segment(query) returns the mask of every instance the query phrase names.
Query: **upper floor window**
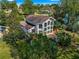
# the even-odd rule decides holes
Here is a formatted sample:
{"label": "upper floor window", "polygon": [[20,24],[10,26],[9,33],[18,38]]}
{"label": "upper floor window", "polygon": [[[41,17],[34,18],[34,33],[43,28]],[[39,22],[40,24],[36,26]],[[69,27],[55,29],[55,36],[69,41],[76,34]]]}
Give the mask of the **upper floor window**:
{"label": "upper floor window", "polygon": [[50,25],[50,21],[48,21],[48,25]]}
{"label": "upper floor window", "polygon": [[39,24],[39,28],[42,28],[42,24]]}
{"label": "upper floor window", "polygon": [[52,20],[53,20],[53,18],[49,18]]}
{"label": "upper floor window", "polygon": [[45,28],[47,25],[47,23],[44,23]]}
{"label": "upper floor window", "polygon": [[53,22],[51,22],[51,25],[53,25]]}
{"label": "upper floor window", "polygon": [[50,27],[47,28],[50,29]]}

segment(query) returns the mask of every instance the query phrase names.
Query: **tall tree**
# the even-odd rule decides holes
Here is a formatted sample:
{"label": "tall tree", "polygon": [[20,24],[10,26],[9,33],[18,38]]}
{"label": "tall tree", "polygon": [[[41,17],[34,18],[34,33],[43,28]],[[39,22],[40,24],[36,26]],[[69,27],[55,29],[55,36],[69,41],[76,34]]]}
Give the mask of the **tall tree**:
{"label": "tall tree", "polygon": [[29,14],[32,13],[33,10],[32,9],[33,4],[32,6],[33,3],[32,0],[24,0],[23,9],[23,10],[25,14]]}
{"label": "tall tree", "polygon": [[62,30],[63,31],[58,32],[57,35],[59,45],[63,48],[68,47],[71,45],[71,39],[72,39],[70,35]]}
{"label": "tall tree", "polygon": [[79,6],[78,8],[79,4],[79,1],[77,0],[60,0],[61,2],[61,6],[63,6],[66,12],[69,13],[73,14],[74,16],[78,11],[79,13]]}
{"label": "tall tree", "polygon": [[73,27],[72,29],[73,26],[72,26],[76,21],[77,23],[77,17],[78,15],[76,14],[79,14],[79,6],[78,8],[79,4],[79,1],[77,0],[60,0],[61,2],[61,7],[62,5],[65,13],[66,14],[68,14],[68,20],[67,18],[68,22],[67,26],[68,24],[67,28],[68,26],[67,30],[73,31]]}
{"label": "tall tree", "polygon": [[57,47],[59,47],[58,50],[58,55],[57,59],[73,59],[78,57],[77,54],[78,56],[77,49],[72,46],[71,41],[72,43],[72,37],[69,35],[70,34],[63,31],[61,31],[57,33],[58,41],[59,46]]}

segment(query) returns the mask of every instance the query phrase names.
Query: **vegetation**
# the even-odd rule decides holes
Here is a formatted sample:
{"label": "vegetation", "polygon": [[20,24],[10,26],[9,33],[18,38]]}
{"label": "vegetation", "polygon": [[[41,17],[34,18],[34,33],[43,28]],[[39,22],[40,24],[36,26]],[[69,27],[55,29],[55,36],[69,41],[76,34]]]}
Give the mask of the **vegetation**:
{"label": "vegetation", "polygon": [[31,43],[26,42],[22,40],[18,41],[17,42],[19,48],[16,48],[19,50],[20,58],[23,59],[27,58],[28,59],[56,59],[57,52],[57,50],[58,52],[57,47],[55,42],[51,41],[52,40],[46,37],[48,36],[44,36],[40,34],[36,35],[36,38],[33,39],[29,42]]}
{"label": "vegetation", "polygon": [[13,59],[11,55],[11,51],[10,53],[11,49],[8,44],[5,43],[7,42],[3,42],[0,38],[0,59]]}
{"label": "vegetation", "polygon": [[[79,38],[77,34],[79,31],[79,24],[78,15],[79,11],[78,11],[79,9],[78,4],[79,6],[79,2],[76,1],[78,0],[61,0],[61,6],[55,5],[34,5],[32,1],[30,0],[25,0],[24,4],[20,6],[22,6],[23,7],[22,12],[23,10],[24,14],[20,14],[18,10],[18,8],[15,2],[15,1],[11,3],[6,0],[1,0],[1,7],[2,7],[0,11],[0,25],[3,26],[8,26],[9,28],[9,33],[5,34],[7,33],[4,34],[3,41],[0,41],[0,59],[14,59],[12,58],[17,59],[79,59],[79,51],[77,46],[73,41],[73,39],[77,39],[75,41],[79,43]],[[63,30],[61,31],[56,32],[56,37],[53,38],[55,39],[53,39],[41,34],[35,34],[29,33],[31,34],[26,34],[20,27],[20,20],[21,22],[24,18],[23,15],[32,14],[34,14],[34,12],[42,12],[39,10],[43,9],[46,10],[44,9],[49,9],[49,8],[54,11],[52,15],[52,13],[49,14],[51,14],[50,16],[54,17],[58,20],[55,21],[55,25],[54,26],[55,30]],[[63,19],[66,18],[68,21],[66,24]],[[11,12],[7,13],[5,11],[7,10],[11,10]],[[75,32],[75,36],[74,34]],[[69,32],[66,32],[67,31]]]}
{"label": "vegetation", "polygon": [[62,58],[66,59],[70,59],[74,58],[74,56],[75,54],[78,58],[78,54],[77,56],[78,52],[77,49],[73,46],[72,39],[71,35],[68,33],[64,31],[61,31],[57,33],[58,43],[59,47],[58,48],[58,55],[57,59],[64,59]]}
{"label": "vegetation", "polygon": [[67,33],[66,33],[63,31],[59,32],[58,31],[57,36],[58,42],[60,46],[66,48],[64,47],[69,47],[71,44],[71,40],[72,40],[71,36]]}
{"label": "vegetation", "polygon": [[33,4],[31,0],[24,0],[24,4],[21,6],[23,6],[23,10],[24,14],[32,14],[33,12],[32,13],[33,9],[32,6],[33,8]]}

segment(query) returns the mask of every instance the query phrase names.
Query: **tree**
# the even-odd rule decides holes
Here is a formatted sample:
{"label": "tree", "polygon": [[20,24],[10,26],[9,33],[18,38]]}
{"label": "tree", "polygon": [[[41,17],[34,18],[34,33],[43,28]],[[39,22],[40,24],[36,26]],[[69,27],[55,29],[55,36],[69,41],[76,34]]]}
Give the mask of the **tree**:
{"label": "tree", "polygon": [[62,50],[62,48],[59,48],[58,53],[57,59],[64,59],[62,58],[67,59],[75,59],[79,58],[79,54],[78,56],[79,53],[77,53],[77,49],[73,47],[70,47]]}
{"label": "tree", "polygon": [[17,48],[20,55],[20,58],[23,59],[56,59],[57,54],[56,56],[57,52],[57,47],[55,43],[56,42],[50,41],[52,40],[46,37],[48,36],[44,36],[41,34],[42,35],[39,34],[34,36],[37,38],[31,40],[30,43],[26,42],[22,40],[21,41],[17,41],[18,47],[19,48]]}
{"label": "tree", "polygon": [[13,59],[11,55],[11,51],[10,53],[11,49],[12,48],[8,47],[10,46],[5,43],[7,42],[3,42],[1,38],[0,40],[0,59]]}
{"label": "tree", "polygon": [[5,26],[6,24],[6,19],[7,19],[5,15],[4,11],[0,11],[0,25]]}
{"label": "tree", "polygon": [[12,8],[12,4],[16,3],[15,2],[15,1],[10,2],[7,0],[2,0],[0,1],[2,9],[2,10],[7,9],[11,9]]}
{"label": "tree", "polygon": [[[14,20],[14,16],[16,15],[12,15],[12,14],[16,14],[19,19],[20,14],[19,16],[18,11],[15,10],[17,10],[17,6],[15,2],[9,2],[6,0],[2,0],[1,2],[1,6],[2,8],[0,12],[0,24],[6,26],[8,26],[9,22],[12,21],[11,18],[12,20],[12,16]],[[12,10],[12,13],[11,11],[9,15],[6,14],[8,13],[4,12],[8,10]],[[12,22],[9,24],[12,25],[10,24],[14,22]],[[15,17],[15,18],[16,18],[17,17]],[[20,19],[21,19],[21,18],[20,17]]]}
{"label": "tree", "polygon": [[78,21],[74,23],[72,28],[73,28],[74,33],[75,32],[78,32],[79,30],[79,21]]}
{"label": "tree", "polygon": [[76,53],[72,59],[79,59],[79,52],[77,54]]}
{"label": "tree", "polygon": [[79,9],[78,4],[79,6],[79,1],[77,0],[70,0],[72,1],[68,0],[60,0],[61,2],[61,6],[62,6],[67,9],[64,10],[68,13],[70,13],[74,15],[76,14],[76,11],[77,13]]}
{"label": "tree", "polygon": [[77,18],[77,14],[79,13],[79,9],[78,4],[79,6],[79,1],[77,0],[70,0],[72,1],[68,0],[59,0],[61,1],[61,5],[63,8],[63,12],[64,10],[65,14],[68,14],[68,25],[67,23],[68,28],[67,29],[71,31],[73,31],[72,28],[73,23],[76,23],[74,22],[78,20],[76,20]]}
{"label": "tree", "polygon": [[32,9],[33,5],[31,4],[33,4],[32,0],[24,0],[24,4],[21,6],[23,6],[23,10],[25,14],[32,14],[33,8]]}
{"label": "tree", "polygon": [[57,33],[58,44],[62,47],[64,48],[65,47],[69,47],[71,44],[71,39],[72,39],[70,35],[67,33],[63,31],[61,31]]}
{"label": "tree", "polygon": [[57,33],[58,42],[59,46],[58,47],[58,51],[57,56],[58,54],[57,59],[64,59],[62,58],[67,59],[71,59],[76,58],[75,55],[77,56],[78,54],[77,49],[73,47],[71,43],[72,41],[72,37],[67,33],[63,31],[61,31]]}
{"label": "tree", "polygon": [[[12,39],[12,41],[14,40],[14,43],[16,39],[20,39],[23,38],[24,35],[20,35],[24,33],[21,29],[19,23],[24,18],[18,13],[17,6],[15,2],[11,2],[9,8],[11,8],[12,11],[9,16],[6,17],[6,14],[3,12],[4,14],[1,14],[2,16],[1,16],[1,23],[2,23],[2,20],[4,22],[3,25],[8,26],[9,28],[8,30],[9,30],[9,33],[7,35],[5,34],[4,40],[8,39],[7,40],[9,40]],[[5,6],[8,7],[8,6]],[[8,3],[7,4],[8,5]],[[11,34],[9,35],[9,34]],[[17,34],[15,35],[15,34]],[[4,2],[5,3],[5,2]],[[3,10],[2,10],[3,11]],[[16,16],[15,15],[16,15]],[[12,43],[12,42],[11,42]]]}

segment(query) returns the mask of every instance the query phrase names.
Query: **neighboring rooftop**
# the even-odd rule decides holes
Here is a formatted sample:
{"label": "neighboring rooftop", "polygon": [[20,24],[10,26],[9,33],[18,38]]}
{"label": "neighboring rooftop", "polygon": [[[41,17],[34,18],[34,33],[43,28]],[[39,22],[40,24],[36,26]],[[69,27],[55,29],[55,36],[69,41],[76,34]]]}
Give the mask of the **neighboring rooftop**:
{"label": "neighboring rooftop", "polygon": [[33,26],[28,24],[24,21],[21,21],[20,23],[22,27],[23,27],[28,30],[29,28],[30,30]]}

